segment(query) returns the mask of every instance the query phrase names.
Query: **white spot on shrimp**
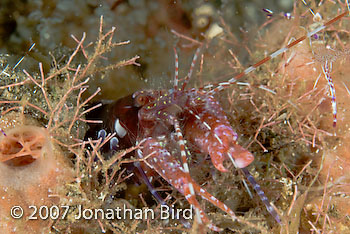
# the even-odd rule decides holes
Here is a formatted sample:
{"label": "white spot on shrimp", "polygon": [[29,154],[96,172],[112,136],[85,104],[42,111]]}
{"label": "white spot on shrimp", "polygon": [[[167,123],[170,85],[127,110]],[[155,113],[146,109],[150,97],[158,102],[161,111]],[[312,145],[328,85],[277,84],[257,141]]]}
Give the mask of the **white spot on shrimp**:
{"label": "white spot on shrimp", "polygon": [[157,139],[160,140],[164,140],[165,139],[165,135],[160,135],[162,136],[158,136]]}
{"label": "white spot on shrimp", "polygon": [[191,193],[193,195],[195,195],[194,189],[192,183],[188,183],[190,184],[188,185]]}
{"label": "white spot on shrimp", "polygon": [[187,163],[186,162],[182,165],[184,166],[184,171],[187,173],[189,173],[189,168]]}
{"label": "white spot on shrimp", "polygon": [[122,126],[120,123],[119,119],[117,118],[114,125],[115,130],[118,136],[122,138],[126,135],[127,132],[125,128],[123,127]]}
{"label": "white spot on shrimp", "polygon": [[196,212],[196,216],[198,224],[202,224],[202,221],[200,211],[197,207],[195,210]]}
{"label": "white spot on shrimp", "polygon": [[211,127],[205,122],[202,123],[206,126],[204,127],[207,127],[207,129],[211,130]]}
{"label": "white spot on shrimp", "polygon": [[223,143],[221,139],[219,138],[217,134],[214,134],[215,138],[218,140],[221,145],[223,145]]}
{"label": "white spot on shrimp", "polygon": [[267,206],[267,209],[270,213],[274,210],[272,206]]}

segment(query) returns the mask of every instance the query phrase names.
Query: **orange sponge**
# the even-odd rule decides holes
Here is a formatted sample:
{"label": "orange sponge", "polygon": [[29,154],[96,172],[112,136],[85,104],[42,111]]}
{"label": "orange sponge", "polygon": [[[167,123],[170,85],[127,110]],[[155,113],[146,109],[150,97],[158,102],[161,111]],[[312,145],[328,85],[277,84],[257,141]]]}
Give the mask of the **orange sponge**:
{"label": "orange sponge", "polygon": [[43,152],[47,153],[52,154],[52,147],[50,143],[46,138],[46,134],[44,129],[39,127],[31,126],[21,126],[20,128],[16,128],[12,129],[6,133],[6,136],[3,136],[0,142],[0,162],[4,163],[10,166],[16,167],[28,165],[32,163],[41,156]]}
{"label": "orange sponge", "polygon": [[[48,233],[53,220],[47,219],[43,219],[40,215],[39,210],[41,206],[47,206],[49,210],[51,206],[58,205],[60,199],[58,195],[66,182],[72,181],[73,175],[71,167],[64,157],[61,151],[54,145],[48,132],[45,128],[29,125],[16,124],[5,130],[6,135],[2,134],[0,138],[0,233]],[[10,214],[12,206],[22,206],[24,214],[22,218],[18,219],[12,218]],[[35,213],[35,208],[29,206],[34,206],[38,209]],[[32,220],[31,216],[38,219]],[[2,116],[2,123],[4,118]]]}

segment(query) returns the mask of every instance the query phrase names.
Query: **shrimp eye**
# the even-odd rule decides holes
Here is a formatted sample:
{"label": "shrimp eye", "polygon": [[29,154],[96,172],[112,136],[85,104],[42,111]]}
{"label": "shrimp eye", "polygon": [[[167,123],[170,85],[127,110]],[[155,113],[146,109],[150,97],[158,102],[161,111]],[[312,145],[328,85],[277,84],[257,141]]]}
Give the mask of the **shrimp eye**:
{"label": "shrimp eye", "polygon": [[148,99],[147,96],[146,96],[142,94],[141,94],[137,96],[136,96],[135,100],[135,104],[138,108],[139,107],[146,105],[148,103]]}

